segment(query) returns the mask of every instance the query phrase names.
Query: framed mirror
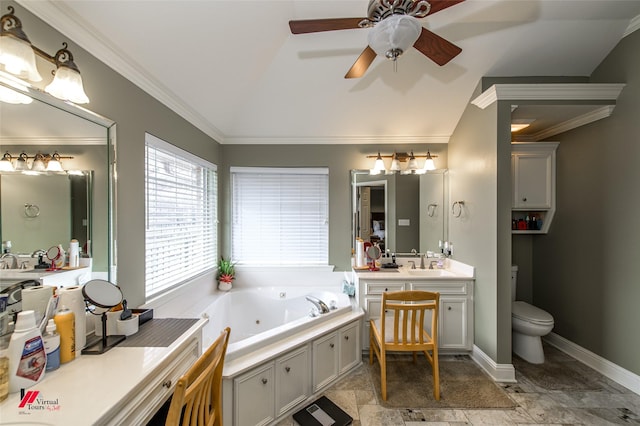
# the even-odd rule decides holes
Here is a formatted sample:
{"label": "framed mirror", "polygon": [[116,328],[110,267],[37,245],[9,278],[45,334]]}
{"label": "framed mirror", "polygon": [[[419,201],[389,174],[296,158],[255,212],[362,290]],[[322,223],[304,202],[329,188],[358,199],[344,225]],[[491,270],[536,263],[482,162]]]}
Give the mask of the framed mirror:
{"label": "framed mirror", "polygon": [[356,237],[378,244],[383,252],[395,253],[400,256],[410,254],[412,249],[422,253],[429,251],[439,252],[438,241],[447,239],[448,217],[446,208],[448,195],[448,171],[438,170],[420,175],[391,174],[387,175],[370,175],[368,170],[351,170],[352,192],[352,242]]}
{"label": "framed mirror", "polygon": [[[0,157],[8,152],[15,168],[21,155],[27,160],[17,168],[22,170],[0,171],[0,241],[11,241],[12,252],[26,258],[36,251],[60,244],[66,251],[72,238],[78,239],[83,253],[91,257],[93,277],[115,281],[114,230],[112,207],[115,196],[114,173],[115,123],[84,108],[61,101],[39,90],[28,87],[18,87],[0,75]],[[61,157],[62,171],[40,171],[32,166],[38,153],[50,159],[55,152]],[[19,103],[3,102],[2,92],[11,91],[21,95]]]}

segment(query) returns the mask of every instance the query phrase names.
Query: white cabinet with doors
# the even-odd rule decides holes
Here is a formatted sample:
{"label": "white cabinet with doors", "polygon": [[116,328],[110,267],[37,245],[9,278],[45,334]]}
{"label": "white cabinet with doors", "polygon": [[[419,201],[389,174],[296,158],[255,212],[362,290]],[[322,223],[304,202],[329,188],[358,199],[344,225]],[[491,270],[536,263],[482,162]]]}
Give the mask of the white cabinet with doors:
{"label": "white cabinet with doors", "polygon": [[317,339],[313,343],[313,391],[317,392],[328,385],[341,375],[347,372],[360,363],[361,359],[361,353],[359,341],[360,323],[352,323],[334,332]]}
{"label": "white cabinet with doors", "polygon": [[440,310],[438,320],[439,347],[441,351],[455,353],[467,352],[472,350],[474,341],[473,320],[473,280],[449,279],[439,278],[401,277],[393,279],[386,278],[360,278],[363,274],[372,275],[365,273],[354,273],[359,292],[359,303],[365,310],[365,320],[363,326],[363,349],[369,349],[369,320],[379,318],[381,314],[381,295],[385,292],[405,290],[422,290],[440,293]]}
{"label": "white cabinet with doors", "polygon": [[556,158],[557,142],[534,142],[530,143],[512,142],[512,232],[517,233],[547,233],[555,212]]}
{"label": "white cabinet with doors", "polygon": [[352,314],[351,320],[344,322],[338,327],[327,328],[324,332],[305,338],[296,347],[279,351],[255,364],[247,363],[247,356],[225,363],[225,370],[223,374],[223,389],[224,423],[238,426],[263,425],[271,424],[285,417],[305,403],[311,400],[313,396],[362,363],[360,336],[362,312]]}

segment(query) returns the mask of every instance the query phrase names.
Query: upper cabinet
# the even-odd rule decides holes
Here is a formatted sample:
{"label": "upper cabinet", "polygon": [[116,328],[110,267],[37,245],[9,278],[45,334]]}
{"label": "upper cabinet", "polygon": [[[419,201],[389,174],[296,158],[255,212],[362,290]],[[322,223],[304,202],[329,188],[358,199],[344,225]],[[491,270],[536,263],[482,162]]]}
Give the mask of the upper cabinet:
{"label": "upper cabinet", "polygon": [[558,143],[552,142],[518,143],[514,142],[512,146],[512,229],[514,233],[547,233],[555,211],[556,152]]}

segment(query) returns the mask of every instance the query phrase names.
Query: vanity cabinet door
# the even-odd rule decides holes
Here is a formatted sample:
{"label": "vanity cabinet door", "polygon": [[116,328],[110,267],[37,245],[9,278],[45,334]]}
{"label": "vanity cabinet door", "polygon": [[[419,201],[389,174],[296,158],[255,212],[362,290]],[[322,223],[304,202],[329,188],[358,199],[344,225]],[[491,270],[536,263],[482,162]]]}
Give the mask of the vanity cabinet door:
{"label": "vanity cabinet door", "polygon": [[309,395],[310,371],[309,367],[310,361],[309,350],[309,346],[304,346],[289,353],[275,361],[276,381],[276,417],[280,416],[299,403],[305,400]]}
{"label": "vanity cabinet door", "polygon": [[360,362],[361,354],[358,345],[359,338],[358,334],[360,329],[359,324],[356,322],[347,326],[339,331],[340,351],[339,373],[341,374],[349,370]]}
{"label": "vanity cabinet door", "polygon": [[467,321],[466,317],[467,307],[466,298],[449,297],[441,297],[440,304],[440,323],[439,348],[446,349],[467,349]]}
{"label": "vanity cabinet door", "polygon": [[273,362],[270,362],[234,379],[234,401],[235,411],[234,416],[235,420],[234,424],[238,426],[245,426],[263,425],[268,424],[274,421],[275,393],[274,366]]}
{"label": "vanity cabinet door", "polygon": [[313,342],[313,391],[316,392],[335,379],[338,375],[338,357],[339,353],[338,342],[338,333],[334,332],[320,338]]}

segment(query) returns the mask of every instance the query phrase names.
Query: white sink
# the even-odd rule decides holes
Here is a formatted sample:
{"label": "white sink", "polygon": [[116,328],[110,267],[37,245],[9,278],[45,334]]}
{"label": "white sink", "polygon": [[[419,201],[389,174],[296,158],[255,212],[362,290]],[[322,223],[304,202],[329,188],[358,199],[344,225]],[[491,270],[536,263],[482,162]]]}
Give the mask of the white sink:
{"label": "white sink", "polygon": [[452,277],[456,275],[453,272],[441,269],[408,269],[407,272],[411,275],[426,277]]}

